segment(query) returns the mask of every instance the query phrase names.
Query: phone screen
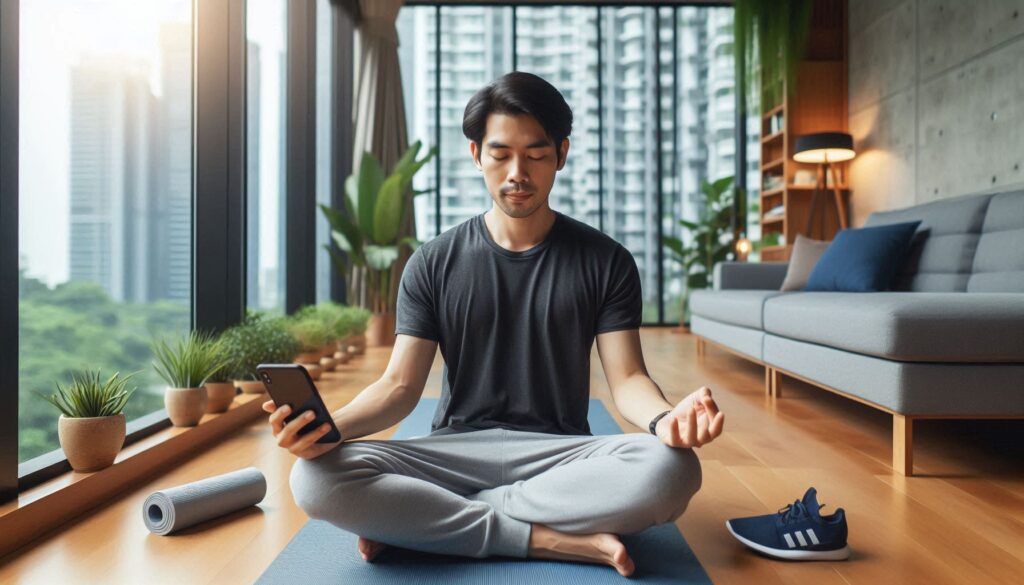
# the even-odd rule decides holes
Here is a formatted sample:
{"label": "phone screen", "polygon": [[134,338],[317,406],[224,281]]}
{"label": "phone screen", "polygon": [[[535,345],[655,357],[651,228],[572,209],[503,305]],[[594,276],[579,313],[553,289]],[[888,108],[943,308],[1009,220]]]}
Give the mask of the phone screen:
{"label": "phone screen", "polygon": [[332,418],[306,369],[297,364],[260,364],[256,370],[278,408],[286,404],[291,405],[292,411],[284,420],[285,424],[309,410],[316,412],[316,417],[297,432],[300,437],[309,433],[325,422],[330,424],[331,430],[315,442],[320,443],[332,443],[341,440],[340,433],[334,423]]}

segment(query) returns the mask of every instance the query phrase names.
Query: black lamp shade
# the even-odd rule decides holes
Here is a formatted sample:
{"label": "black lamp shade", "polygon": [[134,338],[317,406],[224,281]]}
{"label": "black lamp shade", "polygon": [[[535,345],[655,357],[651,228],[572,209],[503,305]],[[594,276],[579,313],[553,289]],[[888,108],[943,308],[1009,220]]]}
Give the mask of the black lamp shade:
{"label": "black lamp shade", "polygon": [[793,158],[796,162],[813,163],[829,163],[845,161],[854,158],[853,140],[850,134],[838,132],[822,132],[798,137],[795,144],[795,152]]}

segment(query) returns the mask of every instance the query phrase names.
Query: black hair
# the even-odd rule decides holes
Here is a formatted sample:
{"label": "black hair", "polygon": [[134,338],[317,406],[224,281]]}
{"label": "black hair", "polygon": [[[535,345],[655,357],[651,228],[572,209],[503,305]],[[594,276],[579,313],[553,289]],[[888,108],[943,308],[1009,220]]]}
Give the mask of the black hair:
{"label": "black hair", "polygon": [[556,151],[556,160],[560,159],[560,148],[562,141],[570,135],[573,117],[572,111],[559,91],[544,79],[536,75],[520,71],[514,71],[495,80],[477,92],[468,102],[464,112],[463,133],[470,140],[482,146],[488,116],[493,113],[514,115],[527,114],[536,119],[553,143]]}

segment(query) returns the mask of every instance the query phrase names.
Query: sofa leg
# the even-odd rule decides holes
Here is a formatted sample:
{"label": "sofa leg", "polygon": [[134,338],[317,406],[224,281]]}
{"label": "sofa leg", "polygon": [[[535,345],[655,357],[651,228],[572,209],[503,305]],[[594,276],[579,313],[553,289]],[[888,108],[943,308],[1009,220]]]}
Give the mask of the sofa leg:
{"label": "sofa leg", "polygon": [[769,366],[765,366],[765,374],[764,387],[766,396],[772,396],[773,394],[772,384],[773,378],[773,373],[774,369]]}
{"label": "sofa leg", "polygon": [[696,337],[696,345],[697,357],[702,360],[705,356],[706,352],[706,343],[704,339],[700,337]]}
{"label": "sofa leg", "polygon": [[893,430],[892,463],[894,470],[904,476],[913,476],[913,417],[893,413]]}
{"label": "sofa leg", "polygon": [[769,394],[776,398],[780,398],[782,393],[782,384],[783,376],[780,370],[773,368],[770,369]]}

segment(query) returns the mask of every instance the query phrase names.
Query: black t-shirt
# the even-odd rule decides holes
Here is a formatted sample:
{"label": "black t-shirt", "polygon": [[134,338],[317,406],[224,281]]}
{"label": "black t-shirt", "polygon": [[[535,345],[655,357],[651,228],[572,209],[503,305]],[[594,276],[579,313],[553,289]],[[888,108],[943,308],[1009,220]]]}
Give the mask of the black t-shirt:
{"label": "black t-shirt", "polygon": [[493,242],[481,213],[423,244],[411,255],[401,278],[397,303],[396,332],[437,341],[445,361],[441,399],[431,425],[435,434],[501,427],[513,430],[580,435],[591,435],[587,420],[591,348],[598,333],[640,327],[642,316],[641,282],[634,258],[624,247],[604,233],[559,212],[545,240],[526,251],[512,252]]}

